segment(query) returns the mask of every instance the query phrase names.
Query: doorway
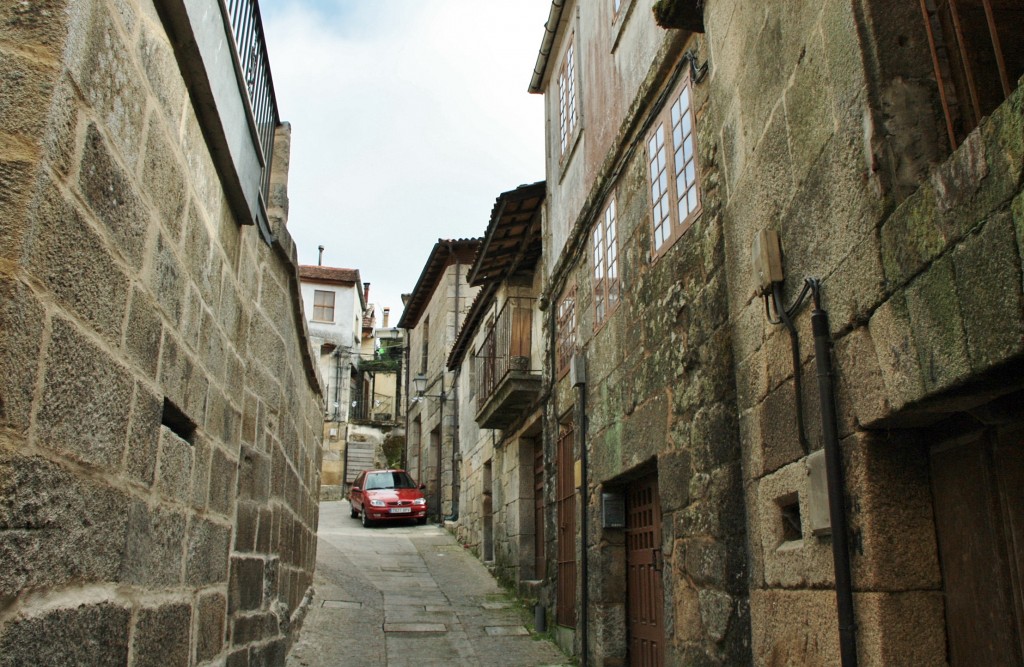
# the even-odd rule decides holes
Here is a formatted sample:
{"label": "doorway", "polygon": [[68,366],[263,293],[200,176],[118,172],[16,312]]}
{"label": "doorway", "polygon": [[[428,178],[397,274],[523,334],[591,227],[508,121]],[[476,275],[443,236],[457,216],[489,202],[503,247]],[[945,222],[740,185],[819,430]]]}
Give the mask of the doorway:
{"label": "doorway", "polygon": [[662,524],[656,472],[629,485],[626,494],[626,551],[627,583],[626,600],[629,664],[638,667],[662,667],[664,660],[664,595],[662,577]]}
{"label": "doorway", "polygon": [[556,577],[557,587],[556,622],[562,626],[574,628],[576,624],[576,507],[574,464],[574,430],[571,423],[562,427],[558,441],[556,471],[557,469],[557,572]]}
{"label": "doorway", "polygon": [[1024,424],[1012,428],[992,429],[935,445],[930,450],[932,491],[944,591],[950,665],[1024,665],[1024,516]]}

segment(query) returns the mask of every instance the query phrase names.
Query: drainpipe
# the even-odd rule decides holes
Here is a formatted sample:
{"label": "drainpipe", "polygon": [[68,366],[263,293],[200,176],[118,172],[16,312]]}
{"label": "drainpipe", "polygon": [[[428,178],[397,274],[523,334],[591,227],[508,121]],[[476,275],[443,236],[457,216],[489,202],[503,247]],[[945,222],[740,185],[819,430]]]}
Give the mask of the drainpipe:
{"label": "drainpipe", "polygon": [[581,667],[587,667],[589,658],[588,613],[589,606],[588,545],[588,510],[589,484],[587,446],[586,372],[585,357],[580,353],[573,356],[570,373],[576,394],[576,421],[578,425],[581,473],[581,493],[582,499],[580,516],[581,552],[580,575],[581,579],[581,619],[580,623],[581,645]]}
{"label": "drainpipe", "polygon": [[840,637],[841,667],[856,667],[857,663],[855,618],[854,613],[846,515],[841,451],[839,443],[831,355],[831,342],[827,312],[821,308],[820,295],[820,283],[815,279],[808,279],[807,283],[811,288],[814,308],[811,317],[823,434],[830,517],[832,529],[832,546],[835,576],[837,612]]}
{"label": "drainpipe", "polygon": [[[449,516],[454,520],[459,515],[456,506],[456,489],[457,485],[456,470],[456,456],[458,451],[459,409],[457,373],[451,388],[453,400],[453,425],[451,459],[451,472],[452,476],[451,487],[452,491],[451,512]],[[460,294],[461,280],[461,261],[449,243],[449,252],[455,256],[455,272],[454,276],[455,288],[455,296],[454,329],[457,335],[460,330],[461,298]]]}
{"label": "drainpipe", "polygon": [[[400,387],[403,380],[405,384],[405,394],[404,398],[407,403],[404,407],[405,445],[402,451],[402,469],[408,471],[408,462],[410,430],[410,407],[408,404],[408,398],[410,395],[410,389],[411,373],[406,371],[404,379],[400,376],[396,386]],[[410,361],[410,329],[403,329],[404,333],[403,339],[402,362],[400,369],[400,374],[402,366],[408,370]],[[417,483],[422,483],[423,480],[417,475]],[[395,399],[399,404],[403,397],[400,396]]]}
{"label": "drainpipe", "polygon": [[456,468],[459,449],[459,432],[460,428],[459,419],[459,406],[457,390],[459,379],[459,370],[455,369],[452,387],[452,392],[455,399],[453,409],[453,421],[452,454],[451,458],[452,474],[452,502],[451,511],[446,520],[457,521],[459,516],[459,495],[461,491],[461,481]]}
{"label": "drainpipe", "polygon": [[441,486],[442,476],[441,472],[443,443],[444,439],[444,406],[446,401],[445,384],[445,373],[443,369],[440,378],[441,386],[439,402],[439,430],[440,436],[437,444],[436,461],[436,486],[435,491],[437,520],[438,524],[443,524],[442,506],[442,493]]}

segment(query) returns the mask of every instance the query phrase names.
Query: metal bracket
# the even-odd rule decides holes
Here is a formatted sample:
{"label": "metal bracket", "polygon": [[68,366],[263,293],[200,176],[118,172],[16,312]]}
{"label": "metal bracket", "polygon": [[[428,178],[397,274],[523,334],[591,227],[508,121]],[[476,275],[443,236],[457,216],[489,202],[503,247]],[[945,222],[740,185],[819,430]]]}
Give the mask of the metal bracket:
{"label": "metal bracket", "polygon": [[683,60],[688,62],[690,67],[690,79],[695,84],[700,84],[706,75],[708,70],[708,62],[706,59],[703,65],[697,66],[697,55],[695,49],[690,49],[683,54]]}

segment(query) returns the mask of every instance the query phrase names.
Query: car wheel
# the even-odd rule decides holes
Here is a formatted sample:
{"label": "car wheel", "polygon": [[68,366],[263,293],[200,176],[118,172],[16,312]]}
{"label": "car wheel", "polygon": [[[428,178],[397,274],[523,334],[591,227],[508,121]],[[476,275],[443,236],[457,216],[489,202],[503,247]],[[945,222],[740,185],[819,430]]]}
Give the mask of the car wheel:
{"label": "car wheel", "polygon": [[425,525],[427,521],[427,517],[420,517],[422,518],[417,518],[416,521],[417,525]]}
{"label": "car wheel", "polygon": [[367,512],[364,510],[361,514],[361,521],[363,528],[367,528],[371,527],[373,522],[367,518]]}

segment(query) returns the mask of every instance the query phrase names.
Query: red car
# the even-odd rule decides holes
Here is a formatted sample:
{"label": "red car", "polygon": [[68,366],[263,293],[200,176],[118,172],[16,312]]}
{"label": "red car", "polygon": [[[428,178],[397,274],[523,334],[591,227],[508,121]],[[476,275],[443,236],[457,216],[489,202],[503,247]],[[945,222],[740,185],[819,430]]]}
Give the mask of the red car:
{"label": "red car", "polygon": [[426,485],[417,485],[404,470],[367,470],[359,473],[351,488],[349,495],[352,518],[360,517],[364,527],[368,527],[377,521],[388,520],[415,519],[420,526],[426,523],[427,513],[427,504],[422,491]]}

